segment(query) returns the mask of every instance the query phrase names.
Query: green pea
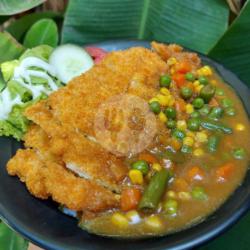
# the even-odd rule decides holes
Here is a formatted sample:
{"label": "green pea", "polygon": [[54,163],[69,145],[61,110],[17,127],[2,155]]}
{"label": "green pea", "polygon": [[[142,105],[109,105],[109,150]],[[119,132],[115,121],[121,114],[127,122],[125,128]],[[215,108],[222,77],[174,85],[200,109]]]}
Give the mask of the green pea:
{"label": "green pea", "polygon": [[200,127],[200,120],[197,118],[190,118],[187,122],[187,128],[192,131],[198,131]]}
{"label": "green pea", "polygon": [[185,76],[186,80],[190,81],[194,81],[195,80],[195,76],[190,72],[186,73]]}
{"label": "green pea", "polygon": [[135,169],[141,171],[145,176],[149,171],[149,166],[147,162],[143,160],[139,160],[133,163],[132,164],[132,169]]}
{"label": "green pea", "polygon": [[191,147],[187,145],[182,145],[181,152],[184,153],[192,153],[192,147]]}
{"label": "green pea", "polygon": [[224,96],[225,94],[223,89],[216,89],[216,95],[220,96]]}
{"label": "green pea", "polygon": [[199,110],[199,113],[203,116],[207,116],[209,114],[210,110],[210,106],[206,104]]}
{"label": "green pea", "polygon": [[188,99],[192,96],[193,92],[190,88],[186,87],[182,87],[181,90],[181,95],[184,99]]}
{"label": "green pea", "polygon": [[170,129],[172,129],[176,127],[176,121],[172,119],[170,119],[166,122],[166,126]]}
{"label": "green pea", "polygon": [[156,113],[154,114],[159,114],[161,110],[160,105],[160,103],[156,101],[154,101],[150,103],[149,106],[152,112]]}
{"label": "green pea", "polygon": [[229,107],[225,109],[225,113],[229,116],[234,116],[236,114],[236,110],[232,107]]}
{"label": "green pea", "polygon": [[190,116],[192,118],[196,118],[200,117],[200,113],[197,111],[195,111],[191,113]]}
{"label": "green pea", "polygon": [[165,109],[164,112],[167,117],[167,118],[171,119],[175,119],[176,117],[176,109],[172,107],[169,107]]}
{"label": "green pea", "polygon": [[166,75],[162,75],[160,78],[160,86],[163,87],[167,87],[167,89],[170,85],[171,81],[171,77],[169,75],[165,74]]}
{"label": "green pea", "polygon": [[239,159],[240,160],[245,158],[246,153],[244,149],[242,148],[236,148],[238,149],[234,149],[233,152],[233,156],[235,159]]}
{"label": "green pea", "polygon": [[209,82],[207,78],[208,77],[202,76],[201,75],[198,79],[198,82],[199,80],[200,84],[205,85],[207,85]]}
{"label": "green pea", "polygon": [[233,101],[232,100],[228,98],[224,98],[223,100],[222,98],[221,104],[223,108],[226,108],[233,107]]}
{"label": "green pea", "polygon": [[215,93],[216,88],[213,86],[209,84],[209,85],[204,86],[201,90],[200,93],[200,97],[206,102],[204,103],[208,103],[213,97]]}
{"label": "green pea", "polygon": [[195,98],[192,103],[194,107],[194,108],[198,109],[202,108],[204,104],[204,100],[203,99],[198,97],[199,98]]}
{"label": "green pea", "polygon": [[178,205],[177,201],[173,199],[171,199],[167,200],[163,205],[163,208],[166,213],[170,215],[173,215],[177,213]]}
{"label": "green pea", "polygon": [[209,118],[213,119],[217,119],[221,118],[224,112],[224,110],[220,107],[213,107],[210,112],[209,114]]}
{"label": "green pea", "polygon": [[196,186],[198,187],[194,187],[191,192],[192,197],[195,199],[200,200],[206,200],[207,198],[207,194],[205,192],[204,188],[200,187]]}
{"label": "green pea", "polygon": [[178,139],[182,140],[185,136],[185,132],[182,131],[178,129],[176,129],[172,132],[172,136]]}

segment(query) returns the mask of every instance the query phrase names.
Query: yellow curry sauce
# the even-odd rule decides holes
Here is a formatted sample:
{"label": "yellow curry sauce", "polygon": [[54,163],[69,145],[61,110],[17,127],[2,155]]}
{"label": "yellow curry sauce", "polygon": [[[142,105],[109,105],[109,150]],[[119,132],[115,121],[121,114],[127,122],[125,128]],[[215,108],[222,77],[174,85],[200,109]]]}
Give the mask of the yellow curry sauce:
{"label": "yellow curry sauce", "polygon": [[[166,62],[170,65],[170,73],[162,76],[159,82],[159,93],[148,102],[151,110],[167,132],[157,135],[153,143],[142,152],[132,157],[128,157],[124,160],[130,168],[121,196],[121,209],[116,209],[88,220],[84,214],[80,222],[80,226],[92,232],[103,235],[129,237],[141,237],[151,235],[159,235],[171,233],[193,225],[203,220],[223,203],[242,182],[248,167],[250,151],[250,129],[248,117],[240,100],[232,88],[227,85],[215,72],[211,67],[206,66],[190,71],[190,66],[172,57]],[[153,177],[163,171],[167,171],[168,176],[159,201],[154,208],[145,209],[141,203],[146,190]],[[221,128],[216,126],[226,126]],[[130,195],[134,197],[126,197]]]}

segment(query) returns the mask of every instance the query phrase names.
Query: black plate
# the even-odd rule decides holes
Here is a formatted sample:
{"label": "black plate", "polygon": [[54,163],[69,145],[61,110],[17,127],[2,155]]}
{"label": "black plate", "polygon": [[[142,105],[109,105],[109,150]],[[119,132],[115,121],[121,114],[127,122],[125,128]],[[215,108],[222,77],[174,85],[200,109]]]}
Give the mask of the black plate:
{"label": "black plate", "polygon": [[[118,249],[152,249],[156,250],[161,249],[187,249],[196,246],[209,240],[225,230],[236,222],[250,207],[250,170],[248,172],[244,182],[219,210],[209,217],[203,222],[187,230],[163,237],[133,241],[129,240],[117,240],[91,235],[84,231],[78,228],[76,220],[63,214],[57,209],[57,205],[51,201],[43,201],[35,198],[30,195],[23,184],[15,177],[8,176],[5,167],[7,161],[13,155],[20,144],[9,138],[0,138],[0,162],[1,166],[0,179],[0,212],[1,218],[11,226],[15,230],[31,241],[38,245],[47,249],[61,250],[68,249],[74,250],[79,249],[83,250]],[[216,69],[223,79],[233,87],[243,101],[248,114],[250,114],[250,93],[249,88],[240,81],[234,74],[218,63],[210,59],[205,56],[201,55],[203,62],[210,65]],[[95,44],[95,46],[101,47],[109,51],[123,49],[134,46],[140,46],[149,47],[149,43],[142,41],[113,41]]]}

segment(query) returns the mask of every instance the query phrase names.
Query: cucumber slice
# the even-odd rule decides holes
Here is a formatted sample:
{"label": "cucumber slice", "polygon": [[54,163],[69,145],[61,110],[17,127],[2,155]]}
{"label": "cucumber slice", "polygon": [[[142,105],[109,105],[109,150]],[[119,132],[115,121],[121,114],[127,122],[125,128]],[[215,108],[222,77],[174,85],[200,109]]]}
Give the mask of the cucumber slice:
{"label": "cucumber slice", "polygon": [[58,47],[53,51],[49,59],[49,63],[53,66],[56,72],[57,77],[64,83],[68,83],[71,79],[85,72],[91,68],[94,64],[94,63],[90,55],[81,47],[71,44],[66,44]]}

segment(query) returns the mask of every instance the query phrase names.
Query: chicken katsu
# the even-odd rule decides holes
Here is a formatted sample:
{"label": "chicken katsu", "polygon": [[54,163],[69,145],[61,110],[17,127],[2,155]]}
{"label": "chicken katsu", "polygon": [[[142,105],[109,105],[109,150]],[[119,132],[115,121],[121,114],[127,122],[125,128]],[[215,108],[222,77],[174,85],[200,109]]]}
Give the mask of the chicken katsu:
{"label": "chicken katsu", "polygon": [[[28,107],[23,114],[32,122],[23,139],[26,149],[19,149],[7,165],[8,174],[19,177],[31,194],[40,199],[50,198],[68,209],[76,211],[82,227],[98,234],[113,236],[143,236],[164,234],[182,229],[192,224],[199,218],[203,218],[215,210],[234,190],[241,182],[245,174],[249,160],[249,142],[243,139],[249,137],[250,131],[247,116],[239,99],[209,65],[203,66],[197,54],[184,51],[179,45],[168,45],[152,42],[151,49],[136,47],[125,50],[108,53],[103,60],[86,72],[70,81],[67,85],[52,93],[48,98]],[[118,101],[125,96],[135,96],[145,111],[129,103],[120,105],[118,115],[105,117],[103,124],[110,137],[108,142],[117,150],[118,146],[130,145],[120,154],[108,148],[103,131],[96,131],[96,125],[98,110],[111,99],[118,96]],[[139,140],[136,153],[130,148]],[[230,98],[234,100],[234,104],[225,103]],[[118,108],[118,103],[113,105],[113,109]],[[234,134],[242,139],[237,141]],[[121,130],[126,134],[121,138]],[[232,108],[237,111],[232,115]]]}

